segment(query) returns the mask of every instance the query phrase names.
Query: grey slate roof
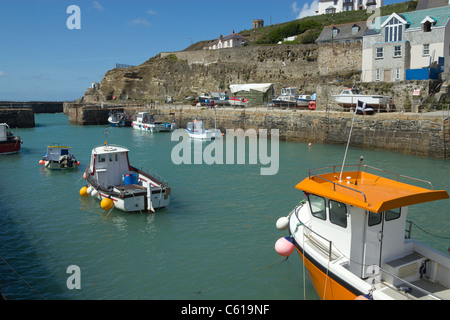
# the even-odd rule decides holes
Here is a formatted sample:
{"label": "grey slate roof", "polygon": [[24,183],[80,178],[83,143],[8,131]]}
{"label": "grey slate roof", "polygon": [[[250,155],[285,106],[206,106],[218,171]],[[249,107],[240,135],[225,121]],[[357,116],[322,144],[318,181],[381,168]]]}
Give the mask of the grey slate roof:
{"label": "grey slate roof", "polygon": [[[334,25],[334,28],[338,30],[337,35],[332,37],[333,25],[329,26],[323,28],[322,32],[316,40],[316,43],[322,43],[331,42],[332,40],[337,42],[354,41],[362,40],[362,36],[363,36],[367,29],[367,24],[365,20],[360,22],[355,22],[337,25]],[[359,29],[357,33],[353,33],[353,27],[357,25]]]}

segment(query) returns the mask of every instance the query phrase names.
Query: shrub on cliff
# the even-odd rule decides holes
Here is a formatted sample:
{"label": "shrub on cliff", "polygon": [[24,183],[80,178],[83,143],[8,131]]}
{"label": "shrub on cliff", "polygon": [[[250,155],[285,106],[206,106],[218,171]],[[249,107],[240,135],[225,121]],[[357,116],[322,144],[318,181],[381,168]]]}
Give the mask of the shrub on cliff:
{"label": "shrub on cliff", "polygon": [[305,21],[296,20],[283,26],[284,27],[277,28],[273,30],[266,35],[261,38],[256,42],[259,44],[275,44],[281,41],[285,38],[296,35],[299,35],[310,29],[322,28],[322,25],[318,22],[313,20],[309,20]]}

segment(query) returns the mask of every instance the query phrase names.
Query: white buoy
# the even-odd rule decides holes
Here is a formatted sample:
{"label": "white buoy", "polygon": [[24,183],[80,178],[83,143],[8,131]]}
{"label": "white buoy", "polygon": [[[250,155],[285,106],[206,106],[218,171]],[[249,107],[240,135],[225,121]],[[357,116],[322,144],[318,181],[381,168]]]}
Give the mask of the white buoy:
{"label": "white buoy", "polygon": [[280,230],[284,230],[288,228],[289,223],[289,219],[286,217],[281,217],[277,220],[276,225],[277,229]]}
{"label": "white buoy", "polygon": [[87,189],[87,193],[90,194],[91,194],[92,190],[93,190],[92,186],[89,186]]}
{"label": "white buoy", "polygon": [[97,197],[98,193],[99,192],[95,189],[94,188],[91,192],[91,196],[96,197]]}

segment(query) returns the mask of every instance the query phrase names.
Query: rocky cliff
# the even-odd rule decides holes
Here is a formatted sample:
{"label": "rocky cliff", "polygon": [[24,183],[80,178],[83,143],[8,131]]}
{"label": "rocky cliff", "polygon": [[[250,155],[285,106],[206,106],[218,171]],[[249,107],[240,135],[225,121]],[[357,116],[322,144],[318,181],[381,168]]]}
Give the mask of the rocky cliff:
{"label": "rocky cliff", "polygon": [[273,83],[278,93],[284,86],[296,86],[300,92],[311,93],[315,92],[315,85],[319,80],[318,57],[318,45],[286,46],[251,46],[239,48],[210,51],[206,50],[188,51],[169,53],[162,53],[135,67],[127,68],[116,68],[108,71],[97,89],[89,88],[84,97],[85,102],[114,100],[114,98],[140,101],[165,100],[167,96],[171,96],[175,99],[181,99],[188,95],[197,95],[204,91],[219,90],[229,90],[229,84],[250,83]]}

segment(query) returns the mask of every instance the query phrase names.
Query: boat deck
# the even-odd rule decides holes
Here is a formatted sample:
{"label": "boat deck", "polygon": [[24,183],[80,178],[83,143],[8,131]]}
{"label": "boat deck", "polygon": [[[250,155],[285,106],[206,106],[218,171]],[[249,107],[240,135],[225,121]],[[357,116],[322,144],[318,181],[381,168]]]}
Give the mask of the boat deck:
{"label": "boat deck", "polygon": [[[438,299],[449,300],[450,298],[450,289],[437,283],[435,283],[425,280],[418,280],[410,283],[414,286],[408,287],[406,286],[408,290],[404,291],[384,282],[383,281],[381,285],[385,288],[381,288],[380,291],[391,297],[396,300],[434,300]],[[423,291],[418,289],[418,288],[422,289],[436,296],[436,298],[427,293]]]}

